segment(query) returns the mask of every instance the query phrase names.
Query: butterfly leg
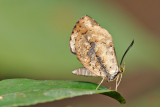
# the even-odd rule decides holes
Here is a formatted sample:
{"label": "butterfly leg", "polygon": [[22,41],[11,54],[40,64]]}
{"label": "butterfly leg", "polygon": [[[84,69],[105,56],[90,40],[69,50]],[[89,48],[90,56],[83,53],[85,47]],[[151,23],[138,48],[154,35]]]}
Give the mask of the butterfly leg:
{"label": "butterfly leg", "polygon": [[117,91],[117,89],[120,83],[122,78],[122,74],[119,74],[116,80],[116,86],[115,90]]}
{"label": "butterfly leg", "polygon": [[119,76],[118,74],[116,81],[116,85],[115,89],[117,92],[118,84]]}
{"label": "butterfly leg", "polygon": [[96,91],[103,82],[105,78],[103,76],[103,78],[99,84],[96,89]]}

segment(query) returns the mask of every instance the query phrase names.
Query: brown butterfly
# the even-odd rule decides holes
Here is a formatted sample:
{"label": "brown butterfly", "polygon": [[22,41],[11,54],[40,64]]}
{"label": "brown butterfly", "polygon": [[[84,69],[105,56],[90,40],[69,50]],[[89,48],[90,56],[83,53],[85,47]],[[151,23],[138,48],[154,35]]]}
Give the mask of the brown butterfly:
{"label": "brown butterfly", "polygon": [[77,55],[78,60],[84,65],[84,68],[79,68],[73,71],[72,72],[72,73],[77,75],[92,76],[98,76],[102,77],[102,80],[96,88],[97,90],[104,80],[107,80],[108,82],[112,81],[116,79],[116,91],[122,77],[122,72],[124,72],[126,66],[122,67],[122,62],[124,57],[133,44],[134,43],[134,39],[124,54],[121,60],[120,65],[119,67],[118,65],[115,50],[113,45],[113,41],[111,36],[108,31],[103,28],[94,20],[90,17],[86,15],[87,16],[83,16],[76,24],[73,29],[72,33],[70,37],[70,49],[73,54]]}

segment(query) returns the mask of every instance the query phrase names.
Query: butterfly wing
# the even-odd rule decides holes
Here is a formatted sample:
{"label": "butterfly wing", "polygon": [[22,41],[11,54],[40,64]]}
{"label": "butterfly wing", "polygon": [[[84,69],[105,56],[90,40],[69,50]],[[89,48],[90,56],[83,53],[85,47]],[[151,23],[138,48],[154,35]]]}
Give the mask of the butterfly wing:
{"label": "butterfly wing", "polygon": [[87,69],[95,74],[99,76],[105,77],[109,80],[118,72],[118,68],[117,61],[114,48],[113,45],[112,37],[111,36],[108,32],[108,31],[104,29],[100,26],[94,20],[88,16],[84,16],[84,17],[80,19],[78,23],[76,25],[76,29],[75,27],[74,32],[77,32],[77,34],[74,41],[75,46],[71,46],[75,49],[72,50],[77,54],[77,57],[84,66]]}

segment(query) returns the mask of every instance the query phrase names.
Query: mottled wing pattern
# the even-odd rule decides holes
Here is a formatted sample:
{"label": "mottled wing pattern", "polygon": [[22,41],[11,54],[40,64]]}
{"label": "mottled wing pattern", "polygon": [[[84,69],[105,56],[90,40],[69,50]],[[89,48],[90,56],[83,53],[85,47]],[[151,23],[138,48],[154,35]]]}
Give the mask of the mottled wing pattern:
{"label": "mottled wing pattern", "polygon": [[[96,23],[93,19],[88,16],[83,16],[85,17],[82,17],[76,25],[76,26],[73,30],[74,37],[72,34],[71,40],[73,43],[70,42],[71,50],[72,52],[77,54],[77,57],[84,66],[84,67],[98,76],[106,77],[108,80],[112,80],[113,75],[117,73],[118,72],[118,68],[117,61],[113,45],[112,37],[111,36],[108,32],[108,31],[104,29]],[[74,41],[76,42],[73,42]]]}
{"label": "mottled wing pattern", "polygon": [[[76,54],[75,47],[75,41],[80,31],[85,29],[86,28],[96,25],[97,27],[98,25],[99,24],[88,16],[85,16],[83,17],[77,22],[72,31],[72,33],[70,37],[70,49],[73,54]],[[87,25],[85,24],[88,23]],[[93,21],[90,21],[91,20]]]}

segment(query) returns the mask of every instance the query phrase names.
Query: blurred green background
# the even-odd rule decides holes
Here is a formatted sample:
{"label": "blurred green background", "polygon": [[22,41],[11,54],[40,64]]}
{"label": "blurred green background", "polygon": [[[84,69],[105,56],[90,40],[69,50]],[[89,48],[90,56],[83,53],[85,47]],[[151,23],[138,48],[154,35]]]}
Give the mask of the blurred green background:
{"label": "blurred green background", "polygon": [[[159,69],[160,59],[160,37],[158,37],[159,33],[155,32],[151,27],[145,26],[143,19],[139,20],[138,19],[135,14],[132,14],[132,8],[125,8],[125,6],[129,6],[130,3],[122,1],[122,4],[120,1],[100,0],[28,0],[1,0],[0,3],[0,79],[17,78],[29,78],[43,80],[43,79],[60,80],[88,81],[98,83],[102,78],[86,77],[72,75],[71,71],[83,65],[77,60],[75,55],[71,54],[69,47],[69,39],[74,25],[81,17],[87,14],[97,21],[101,26],[109,31],[113,38],[117,56],[119,62],[124,52],[134,38],[135,42],[134,45],[125,58],[126,71],[123,75],[123,78],[118,91],[126,98],[127,102],[125,105],[120,105],[117,101],[102,95],[82,96],[49,103],[40,104],[32,106],[33,107],[72,107],[86,107],[90,106],[95,107],[121,107],[119,106],[128,107],[136,106],[139,107],[159,107],[160,105],[159,98],[160,100],[160,67]],[[145,3],[141,2],[141,6],[137,0],[138,4],[133,7],[139,7],[136,11],[143,14]],[[155,22],[154,18],[155,18],[154,14],[150,12],[148,15],[155,24],[160,22]],[[108,87],[107,83],[104,81],[103,85]],[[114,88],[114,82],[110,84]]]}

